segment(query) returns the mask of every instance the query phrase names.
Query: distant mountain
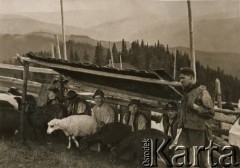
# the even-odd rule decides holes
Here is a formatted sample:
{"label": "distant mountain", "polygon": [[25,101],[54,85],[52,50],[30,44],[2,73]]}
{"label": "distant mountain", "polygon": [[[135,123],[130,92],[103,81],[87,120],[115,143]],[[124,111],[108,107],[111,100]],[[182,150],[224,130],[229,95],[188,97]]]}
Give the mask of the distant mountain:
{"label": "distant mountain", "polygon": [[[216,69],[219,67],[224,70],[225,74],[230,74],[239,78],[240,79],[240,57],[240,53],[224,53],[206,52],[197,50],[196,53],[196,60],[200,61],[200,63],[206,67],[207,66],[212,67],[210,68]],[[178,50],[183,53],[186,53],[190,55],[190,49],[185,47],[174,47],[169,49],[171,52],[175,52],[177,50]]]}
{"label": "distant mountain", "polygon": [[[113,20],[93,26],[92,27],[82,28],[70,26],[65,26],[66,34],[69,35],[86,35],[98,40],[104,40],[103,45],[106,46],[109,41],[121,41],[123,38],[127,41],[132,41],[137,39],[141,40],[142,38],[147,43],[153,44],[160,40],[161,43],[171,46],[189,46],[189,38],[187,17],[185,20],[164,20],[163,18],[159,18],[155,15],[146,15],[140,14],[129,17]],[[219,52],[233,52],[240,53],[240,21],[239,17],[235,18],[223,17],[223,19],[219,19],[218,15],[207,16],[211,19],[203,19],[207,17],[195,18],[194,21],[194,34],[195,48],[202,51]],[[35,32],[40,32],[61,33],[61,26],[58,24],[53,24],[40,21],[21,16],[0,16],[0,33],[5,34],[21,34]],[[224,14],[218,14],[221,16]]]}
{"label": "distant mountain", "polygon": [[[189,46],[189,40],[188,23],[187,19],[185,20],[177,20],[174,22],[170,22],[162,20],[155,23],[141,22],[145,24],[139,24],[139,21],[134,18],[124,19],[118,20],[114,22],[110,22],[89,28],[92,34],[91,37],[96,38],[104,39],[109,38],[114,39],[118,39],[123,37],[129,41],[137,39],[144,39],[145,42],[156,43],[158,38],[163,44],[169,44],[169,46]],[[220,52],[235,52],[240,53],[240,18],[225,18],[227,19],[207,20],[194,20],[194,37],[195,45],[196,49],[205,51]]]}
{"label": "distant mountain", "polygon": [[[33,32],[35,33],[21,34],[0,34],[0,62],[8,60],[13,57],[16,56],[16,53],[21,54],[28,53],[26,52],[32,51],[36,52],[41,51],[46,51],[50,52],[51,50],[51,46],[53,43],[56,47],[56,41],[55,37],[53,33],[37,32]],[[96,47],[98,41],[90,38],[91,37],[86,36],[74,35],[70,35],[66,36],[66,40],[71,40],[75,42],[81,43],[82,45],[87,44],[88,44],[93,47],[90,48],[92,49],[88,49],[88,55],[89,53],[91,57],[93,57],[95,50],[95,45]],[[101,41],[102,46],[106,48],[109,48],[109,42],[105,41]],[[122,50],[121,49],[121,42],[115,42],[116,46],[118,47],[118,51]],[[81,49],[81,57],[83,54],[84,49]],[[128,47],[131,44],[127,42]],[[111,47],[113,44],[113,42],[111,42]],[[59,39],[61,39],[61,36],[59,36]]]}
{"label": "distant mountain", "polygon": [[[13,15],[1,15],[0,18],[0,33],[3,34],[24,34],[34,32],[40,32],[40,31],[44,32],[57,33],[61,33],[62,29],[61,30],[61,25],[48,23],[39,21],[25,17]],[[71,34],[84,35],[84,33],[83,29],[70,26],[66,26],[66,34]]]}

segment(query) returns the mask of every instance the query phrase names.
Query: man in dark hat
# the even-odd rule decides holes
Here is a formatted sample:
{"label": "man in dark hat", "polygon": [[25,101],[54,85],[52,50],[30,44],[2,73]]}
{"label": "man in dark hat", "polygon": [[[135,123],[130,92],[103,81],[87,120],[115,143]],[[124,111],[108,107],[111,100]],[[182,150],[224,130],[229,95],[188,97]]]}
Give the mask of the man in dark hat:
{"label": "man in dark hat", "polygon": [[97,89],[94,94],[93,97],[96,103],[92,110],[92,115],[93,117],[97,122],[99,128],[108,123],[110,123],[115,121],[115,114],[113,109],[112,108],[108,103],[104,102],[104,92],[102,90],[98,89]]}
{"label": "man in dark hat", "polygon": [[19,90],[18,88],[14,87],[10,87],[8,91],[6,91],[10,94],[17,96],[22,96],[22,95]]}
{"label": "man in dark hat", "polygon": [[146,129],[147,125],[147,119],[144,114],[140,113],[139,110],[140,104],[140,100],[132,99],[129,104],[128,107],[128,112],[126,113],[125,114],[123,118],[123,123],[128,125],[132,126],[132,131],[134,131]]}
{"label": "man in dark hat", "polygon": [[[179,78],[184,90],[183,91],[184,96],[181,102],[182,109],[182,113],[180,119],[180,126],[182,127],[182,131],[179,137],[178,145],[182,145],[186,147],[192,148],[194,146],[203,146],[207,147],[212,139],[211,120],[214,114],[213,111],[213,103],[210,95],[205,86],[201,85],[198,85],[194,79],[195,75],[192,69],[188,67],[185,67],[180,70]],[[206,151],[200,151],[200,166],[207,167],[211,167],[206,160],[208,160],[207,156]]]}
{"label": "man in dark hat", "polygon": [[164,114],[163,117],[163,121],[164,133],[174,138],[175,138],[177,134],[178,122],[179,122],[178,118],[177,114],[178,116],[177,104],[174,102],[168,102],[165,107],[164,110],[168,111],[167,112],[167,114]]}
{"label": "man in dark hat", "polygon": [[165,105],[164,110],[168,111],[167,112],[167,114],[163,114],[163,121],[164,133],[172,137],[174,140],[170,146],[170,148],[171,148],[177,145],[178,139],[182,129],[178,128],[179,123],[178,108],[177,103],[173,102],[169,102]]}
{"label": "man in dark hat", "polygon": [[69,90],[66,96],[67,101],[67,105],[68,115],[86,114],[88,114],[88,109],[87,102],[83,99],[77,96],[79,95],[74,91],[72,90]]}

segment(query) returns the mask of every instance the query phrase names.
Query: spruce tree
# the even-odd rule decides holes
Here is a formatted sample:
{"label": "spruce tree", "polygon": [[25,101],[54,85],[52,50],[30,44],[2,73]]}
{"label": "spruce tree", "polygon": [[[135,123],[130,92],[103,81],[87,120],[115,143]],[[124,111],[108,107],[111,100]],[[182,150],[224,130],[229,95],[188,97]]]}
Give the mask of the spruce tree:
{"label": "spruce tree", "polygon": [[123,38],[122,43],[122,50],[121,54],[122,58],[122,62],[128,62],[129,61],[128,58],[128,53],[126,43]]}
{"label": "spruce tree", "polygon": [[89,56],[86,49],[85,51],[84,49],[83,62],[89,62]]}
{"label": "spruce tree", "polygon": [[113,55],[114,62],[117,62],[115,63],[119,62],[119,56],[117,48],[115,43],[113,43],[112,51],[112,55]]}

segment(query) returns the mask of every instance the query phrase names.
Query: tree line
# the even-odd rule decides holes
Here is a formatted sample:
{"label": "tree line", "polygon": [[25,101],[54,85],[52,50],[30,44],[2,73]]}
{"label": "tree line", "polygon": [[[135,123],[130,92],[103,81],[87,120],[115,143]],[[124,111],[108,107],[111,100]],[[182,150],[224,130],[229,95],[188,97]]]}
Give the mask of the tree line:
{"label": "tree line", "polygon": [[[173,74],[174,54],[176,55],[176,68],[177,76],[180,69],[182,67],[190,66],[190,61],[188,53],[183,53],[177,50],[175,53],[170,52],[168,45],[165,46],[158,41],[152,45],[145,44],[143,40],[139,41],[140,40],[133,41],[129,47],[124,40],[123,38],[121,50],[117,48],[114,42],[111,49],[103,47],[99,41],[95,47],[89,44],[81,43],[70,41],[67,42],[67,50],[68,60],[75,63],[80,62],[88,62],[96,64],[100,66],[105,66],[109,65],[109,61],[111,58],[111,53],[113,57],[114,63],[120,63],[120,54],[123,63],[127,63],[139,70],[146,70],[163,69],[171,75]],[[237,102],[240,97],[240,80],[236,77],[225,73],[219,66],[217,70],[211,68],[207,66],[203,66],[198,60],[196,63],[197,79],[200,84],[206,85],[210,93],[214,96],[215,94],[215,81],[217,77],[221,81],[222,97],[223,101]],[[41,51],[36,54],[46,57],[51,57],[51,52]],[[60,46],[61,53],[63,53],[63,48],[64,47]],[[54,50],[55,55],[57,54],[57,50],[55,47]]]}

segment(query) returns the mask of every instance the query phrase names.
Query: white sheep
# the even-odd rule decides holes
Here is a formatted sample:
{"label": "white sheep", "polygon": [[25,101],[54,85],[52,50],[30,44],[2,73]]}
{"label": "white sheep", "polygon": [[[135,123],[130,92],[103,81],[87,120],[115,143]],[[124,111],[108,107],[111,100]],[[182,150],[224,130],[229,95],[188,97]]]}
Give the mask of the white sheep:
{"label": "white sheep", "polygon": [[71,138],[75,143],[78,148],[79,146],[79,144],[77,140],[76,141],[76,136],[84,137],[85,136],[95,133],[97,130],[97,124],[95,120],[90,116],[86,115],[74,115],[61,119],[54,119],[49,122],[48,125],[47,133],[50,134],[54,131],[57,130],[62,130],[66,136],[68,136],[69,143],[68,144],[67,148],[70,149],[71,147]]}

